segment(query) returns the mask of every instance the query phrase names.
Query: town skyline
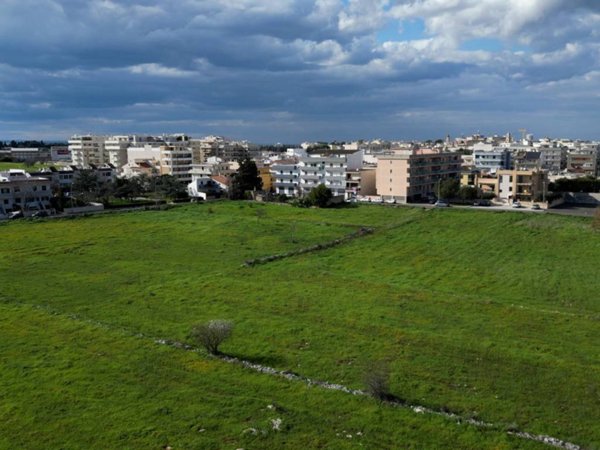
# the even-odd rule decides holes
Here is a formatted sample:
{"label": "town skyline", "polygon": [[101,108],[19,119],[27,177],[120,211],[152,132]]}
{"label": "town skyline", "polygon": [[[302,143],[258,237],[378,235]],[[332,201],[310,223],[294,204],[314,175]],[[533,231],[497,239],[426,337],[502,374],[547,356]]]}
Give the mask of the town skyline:
{"label": "town skyline", "polygon": [[350,0],[217,2],[123,1],[92,1],[78,4],[64,0],[22,1],[6,0],[0,6],[0,134],[7,139],[63,139],[74,134],[127,134],[138,130],[146,134],[185,132],[195,135],[217,134],[259,143],[371,139],[432,139],[476,133],[495,134],[499,129],[516,130],[527,127],[535,136],[563,136],[588,140],[599,139],[600,65],[598,36],[600,8],[595,1],[536,1],[461,0],[448,4],[433,0],[403,2]]}

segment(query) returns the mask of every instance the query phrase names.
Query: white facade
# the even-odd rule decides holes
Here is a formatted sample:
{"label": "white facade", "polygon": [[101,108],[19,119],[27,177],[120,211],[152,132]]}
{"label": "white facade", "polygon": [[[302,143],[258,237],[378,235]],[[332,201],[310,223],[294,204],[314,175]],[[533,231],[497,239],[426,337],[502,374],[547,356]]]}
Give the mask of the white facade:
{"label": "white facade", "polygon": [[294,161],[278,161],[270,166],[270,170],[273,180],[273,189],[277,195],[296,196],[299,194],[299,165]]}
{"label": "white facade", "polygon": [[127,150],[132,144],[134,140],[132,136],[111,136],[105,140],[105,149],[108,154],[108,162],[114,166],[120,174],[122,172],[122,168],[127,164],[128,156]]}
{"label": "white facade", "polygon": [[0,172],[0,214],[5,215],[13,211],[22,211],[25,213],[48,209],[51,207],[50,200],[52,196],[51,181],[47,178],[32,176],[28,173],[22,170],[12,169],[6,172]]}
{"label": "white facade", "polygon": [[478,169],[483,170],[492,171],[510,168],[510,152],[506,149],[495,148],[495,149],[487,151],[481,150],[475,150],[473,153],[474,166]]}
{"label": "white facade", "polygon": [[68,141],[70,150],[72,157],[72,163],[77,166],[83,168],[87,168],[91,165],[101,165],[109,162],[109,155],[105,148],[105,142],[106,138],[102,136],[87,135],[83,136],[75,135]]}
{"label": "white facade", "polygon": [[314,188],[321,184],[323,184],[332,191],[334,196],[345,195],[345,175],[347,168],[346,158],[338,156],[312,156],[314,157],[301,158],[298,165],[299,171],[299,187],[300,195],[306,195]]}

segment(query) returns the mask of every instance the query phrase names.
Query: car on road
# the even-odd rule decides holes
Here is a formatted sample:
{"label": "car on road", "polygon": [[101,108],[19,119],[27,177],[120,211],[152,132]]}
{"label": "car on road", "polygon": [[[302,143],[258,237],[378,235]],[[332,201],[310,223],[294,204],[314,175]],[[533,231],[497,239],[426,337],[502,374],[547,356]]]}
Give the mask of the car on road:
{"label": "car on road", "polygon": [[512,208],[522,208],[522,206],[520,202],[518,201],[514,202],[513,201]]}
{"label": "car on road", "polygon": [[449,207],[450,205],[447,201],[443,200],[439,200],[434,203],[435,208],[436,207]]}
{"label": "car on road", "polygon": [[473,206],[482,206],[487,207],[491,206],[491,202],[489,200],[481,199],[482,200],[478,200],[473,203]]}
{"label": "car on road", "polygon": [[533,204],[531,207],[532,210],[540,210],[541,208],[539,204]]}
{"label": "car on road", "polygon": [[40,210],[32,214],[32,217],[37,218],[41,218],[50,216],[48,212],[44,210]]}

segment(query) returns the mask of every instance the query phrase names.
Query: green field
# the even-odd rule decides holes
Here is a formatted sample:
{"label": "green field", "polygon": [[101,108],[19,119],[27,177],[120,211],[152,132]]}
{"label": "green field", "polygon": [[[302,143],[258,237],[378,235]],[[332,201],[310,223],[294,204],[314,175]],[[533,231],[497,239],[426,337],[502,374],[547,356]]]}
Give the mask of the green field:
{"label": "green field", "polygon": [[[527,214],[371,206],[330,210],[300,209],[277,205],[225,202],[179,207],[171,210],[116,214],[77,219],[4,223],[0,228],[0,448],[257,448],[547,448],[541,444],[507,435],[508,428],[549,435],[589,448],[600,448],[600,309],[599,298],[600,233],[591,228],[591,219]],[[360,389],[366,368],[372,361],[387,360],[391,369],[391,393],[407,402],[496,424],[487,430],[429,414],[416,414],[408,409],[376,404],[375,400],[327,390],[255,372],[197,353],[155,344],[153,337],[185,342],[192,323],[225,318],[235,323],[235,334],[222,348],[225,354]],[[334,248],[246,268],[245,260],[298,249],[344,236],[363,226],[374,227],[375,233]],[[282,431],[271,430],[272,418],[282,418]]]}
{"label": "green field", "polygon": [[49,163],[35,163],[31,165],[19,162],[0,162],[0,171],[7,171],[11,169],[17,169],[24,170],[28,172],[32,172],[36,171],[53,166],[55,164]]}

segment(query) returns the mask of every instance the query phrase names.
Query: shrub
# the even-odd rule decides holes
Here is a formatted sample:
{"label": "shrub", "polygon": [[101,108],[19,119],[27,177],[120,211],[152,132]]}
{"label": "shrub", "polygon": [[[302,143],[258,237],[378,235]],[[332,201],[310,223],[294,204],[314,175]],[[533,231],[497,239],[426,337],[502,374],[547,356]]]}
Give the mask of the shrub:
{"label": "shrub", "polygon": [[207,323],[197,324],[193,326],[190,335],[190,337],[200,345],[204,347],[208,353],[215,355],[220,353],[218,349],[223,342],[231,336],[233,328],[233,324],[231,322],[222,320],[213,320]]}
{"label": "shrub", "polygon": [[391,397],[389,386],[390,371],[388,364],[382,361],[369,364],[365,373],[364,378],[365,388],[368,394],[380,401],[383,401]]}

